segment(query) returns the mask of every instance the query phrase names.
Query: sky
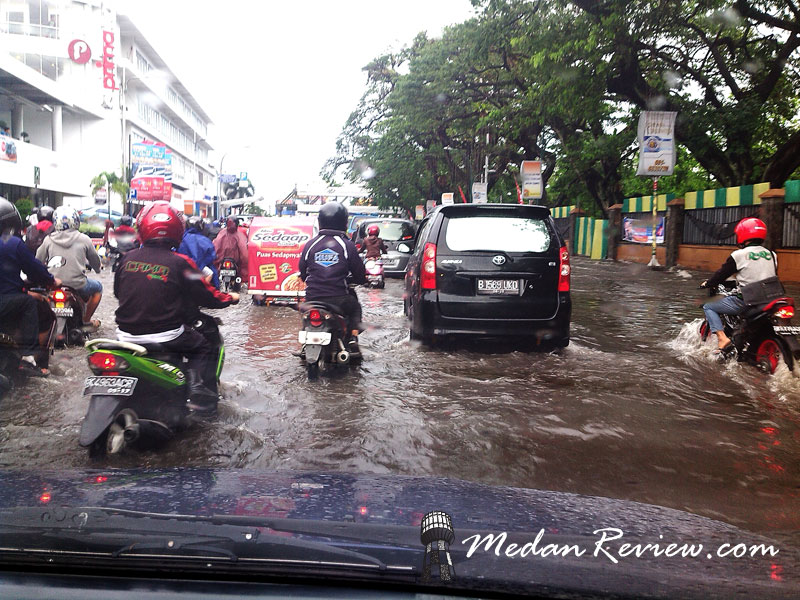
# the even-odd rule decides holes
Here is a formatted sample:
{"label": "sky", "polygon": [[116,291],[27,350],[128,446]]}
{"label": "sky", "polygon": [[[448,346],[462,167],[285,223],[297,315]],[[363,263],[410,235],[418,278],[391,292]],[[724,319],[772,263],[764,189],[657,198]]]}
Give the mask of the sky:
{"label": "sky", "polygon": [[295,186],[321,181],[319,174],[326,160],[335,154],[335,141],[366,88],[366,75],[361,69],[375,57],[410,44],[417,33],[425,30],[430,37],[438,37],[445,26],[469,19],[475,12],[469,0],[327,0],[286,1],[262,0],[228,0],[224,2],[200,0],[120,0],[118,9],[129,16],[209,115],[215,125],[208,135],[217,152],[209,157],[217,168],[224,152],[224,173],[247,171],[256,188],[256,195],[272,201],[287,196]]}

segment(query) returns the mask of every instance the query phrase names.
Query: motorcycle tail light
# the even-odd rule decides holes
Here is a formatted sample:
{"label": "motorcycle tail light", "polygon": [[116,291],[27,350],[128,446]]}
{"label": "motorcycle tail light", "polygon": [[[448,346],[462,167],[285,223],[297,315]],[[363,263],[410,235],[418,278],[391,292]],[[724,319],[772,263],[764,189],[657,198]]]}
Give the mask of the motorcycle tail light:
{"label": "motorcycle tail light", "polygon": [[792,319],[795,314],[794,307],[790,306],[785,306],[780,308],[773,313],[775,317],[782,319]]}
{"label": "motorcycle tail light", "polygon": [[52,297],[54,301],[59,302],[64,302],[66,299],[66,295],[64,291],[60,289],[58,289],[53,292]]}
{"label": "motorcycle tail light", "polygon": [[222,267],[228,269],[233,268],[233,263],[229,261],[225,261]]}
{"label": "motorcycle tail light", "polygon": [[323,322],[323,318],[321,314],[318,310],[314,309],[308,313],[308,319],[311,325],[315,327],[321,326]]}
{"label": "motorcycle tail light", "polygon": [[105,352],[95,352],[89,355],[88,360],[90,369],[96,374],[113,375],[118,375],[119,373],[128,369],[130,365],[123,359],[111,353]]}

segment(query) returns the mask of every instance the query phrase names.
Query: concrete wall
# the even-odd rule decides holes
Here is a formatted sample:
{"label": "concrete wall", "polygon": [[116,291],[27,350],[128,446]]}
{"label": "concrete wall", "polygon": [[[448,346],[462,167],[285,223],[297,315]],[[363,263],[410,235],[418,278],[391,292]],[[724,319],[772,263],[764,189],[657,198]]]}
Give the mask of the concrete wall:
{"label": "concrete wall", "polygon": [[[652,255],[652,244],[644,244],[622,243],[617,248],[617,260],[623,261],[636,262],[647,264],[650,260]],[[663,245],[657,247],[656,256],[660,264],[664,265],[666,262],[666,251]]]}
{"label": "concrete wall", "polygon": [[[726,260],[735,247],[728,246],[681,245],[679,252],[678,263],[682,267],[706,271],[716,271]],[[777,251],[778,261],[778,274],[780,279],[785,282],[800,282],[800,249],[781,249]]]}

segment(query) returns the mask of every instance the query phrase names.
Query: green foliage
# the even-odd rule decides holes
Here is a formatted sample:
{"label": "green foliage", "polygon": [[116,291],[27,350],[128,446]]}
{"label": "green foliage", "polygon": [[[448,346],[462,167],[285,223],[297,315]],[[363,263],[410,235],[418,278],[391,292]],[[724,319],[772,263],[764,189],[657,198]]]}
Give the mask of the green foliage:
{"label": "green foliage", "polygon": [[[33,201],[27,197],[18,199],[15,203],[15,205],[21,216],[24,225],[28,217],[33,211]],[[1,122],[0,126],[2,126]]]}
{"label": "green foliage", "polygon": [[93,178],[90,185],[92,186],[91,191],[93,196],[101,189],[109,185],[111,192],[117,194],[121,199],[124,207],[127,201],[130,187],[128,182],[112,172],[102,172]]}
{"label": "green foliage", "polygon": [[338,138],[336,155],[326,165],[322,175],[332,183],[340,173],[352,181],[364,181],[380,205],[412,207],[426,199],[437,199],[445,192],[469,194],[470,183],[481,178],[484,158],[489,154],[489,201],[516,200],[515,180],[521,160],[542,159],[546,193],[543,203],[550,205],[576,204],[598,217],[623,198],[650,193],[652,180],[636,176],[636,126],[642,110],[677,110],[676,138],[679,143],[675,175],[659,179],[659,192],[683,194],[687,191],[768,181],[779,184],[800,169],[800,58],[800,30],[794,13],[780,0],[741,1],[705,0],[699,3],[680,0],[657,6],[642,0],[537,0],[473,0],[479,16],[445,30],[440,40],[419,34],[407,48],[377,58],[365,67],[368,87]]}
{"label": "green foliage", "polygon": [[243,209],[243,214],[251,214],[261,216],[265,214],[263,210],[254,203],[252,202],[245,205]]}

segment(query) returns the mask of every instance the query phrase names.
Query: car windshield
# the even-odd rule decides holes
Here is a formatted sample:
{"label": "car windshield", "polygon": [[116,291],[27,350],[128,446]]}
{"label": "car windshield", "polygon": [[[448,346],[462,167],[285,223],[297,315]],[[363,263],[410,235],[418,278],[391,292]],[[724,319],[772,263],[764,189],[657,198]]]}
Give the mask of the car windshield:
{"label": "car windshield", "polygon": [[[376,591],[401,596],[800,599],[800,0],[394,0],[230,0],[0,0],[0,598],[82,596],[116,585],[107,597],[134,596],[146,588],[212,597],[258,595],[274,582],[278,595],[359,597]],[[385,244],[366,239],[373,224]]]}
{"label": "car windshield", "polygon": [[551,243],[551,237],[545,222],[540,219],[501,217],[459,217],[448,219],[445,241],[448,247],[454,251],[481,251],[532,252],[539,253],[547,251]]}

